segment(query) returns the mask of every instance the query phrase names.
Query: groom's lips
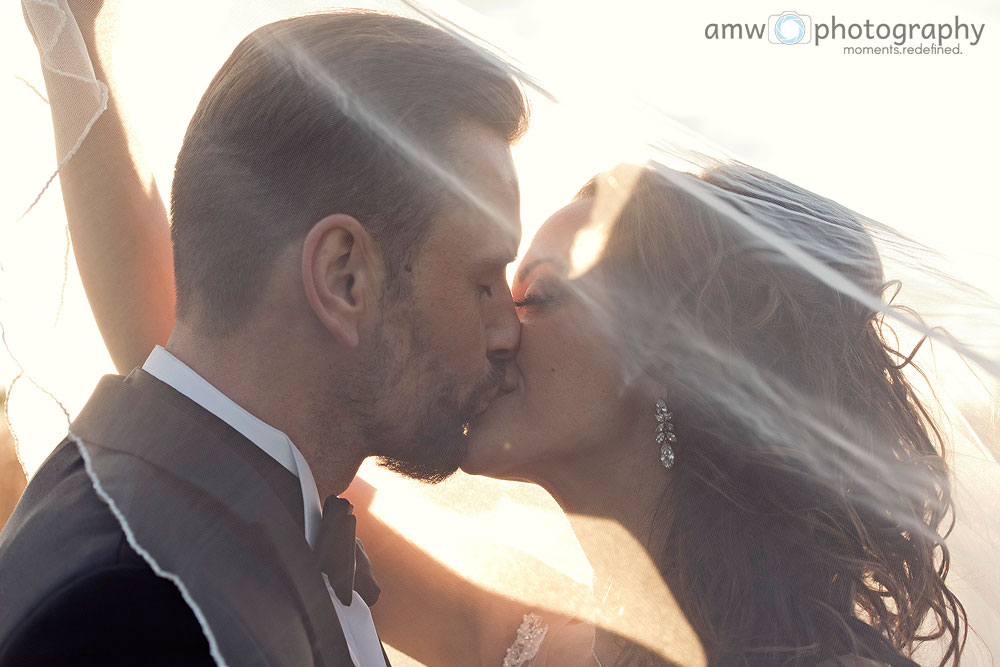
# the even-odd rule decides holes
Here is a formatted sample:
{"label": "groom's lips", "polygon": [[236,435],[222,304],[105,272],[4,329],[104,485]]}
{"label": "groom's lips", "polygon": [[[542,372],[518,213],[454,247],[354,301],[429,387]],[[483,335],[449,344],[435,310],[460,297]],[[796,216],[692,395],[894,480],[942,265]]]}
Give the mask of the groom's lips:
{"label": "groom's lips", "polygon": [[518,386],[516,376],[509,368],[501,381],[494,390],[481,401],[474,415],[478,417],[487,411],[491,405],[498,397],[509,394],[516,390]]}
{"label": "groom's lips", "polygon": [[509,364],[504,374],[500,381],[492,391],[485,395],[478,405],[473,416],[478,417],[487,411],[491,405],[498,397],[511,393],[517,389],[517,378]]}
{"label": "groom's lips", "polygon": [[502,385],[498,385],[497,388],[481,400],[473,416],[479,416],[485,412],[500,393],[501,393]]}

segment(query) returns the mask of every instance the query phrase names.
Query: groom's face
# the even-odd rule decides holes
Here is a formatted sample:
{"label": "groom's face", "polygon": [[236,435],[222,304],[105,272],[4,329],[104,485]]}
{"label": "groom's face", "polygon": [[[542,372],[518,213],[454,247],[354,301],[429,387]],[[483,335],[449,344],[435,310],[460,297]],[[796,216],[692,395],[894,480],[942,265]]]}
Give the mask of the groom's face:
{"label": "groom's face", "polygon": [[411,288],[400,298],[386,297],[379,336],[385,381],[374,417],[373,446],[386,466],[413,477],[435,482],[453,473],[463,461],[467,449],[464,425],[483,410],[505,387],[506,366],[517,352],[521,330],[506,278],[506,267],[515,257],[521,236],[518,187],[509,148],[502,138],[479,128],[465,128],[456,140],[454,169],[470,197],[452,197],[434,219],[407,276]]}

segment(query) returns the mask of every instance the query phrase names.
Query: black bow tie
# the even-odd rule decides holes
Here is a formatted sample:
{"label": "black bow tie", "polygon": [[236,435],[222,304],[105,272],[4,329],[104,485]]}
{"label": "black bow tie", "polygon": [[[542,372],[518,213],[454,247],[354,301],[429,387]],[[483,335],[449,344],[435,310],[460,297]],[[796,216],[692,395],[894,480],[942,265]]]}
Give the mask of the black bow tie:
{"label": "black bow tie", "polygon": [[356,518],[353,514],[353,506],[345,499],[330,495],[324,503],[321,527],[314,551],[318,557],[321,571],[326,574],[337,597],[343,604],[349,606],[353,598],[353,592],[355,589],[368,606],[374,605],[380,593],[380,588],[373,575],[370,562],[360,541],[356,537]]}

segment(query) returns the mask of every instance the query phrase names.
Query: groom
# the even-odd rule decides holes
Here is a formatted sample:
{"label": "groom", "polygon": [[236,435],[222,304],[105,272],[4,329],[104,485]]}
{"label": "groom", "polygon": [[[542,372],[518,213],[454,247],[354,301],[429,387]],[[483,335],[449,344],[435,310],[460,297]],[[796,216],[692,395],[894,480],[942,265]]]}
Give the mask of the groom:
{"label": "groom", "polygon": [[194,114],[177,161],[171,204],[178,320],[165,349],[158,348],[127,377],[105,377],[61,444],[37,472],[0,536],[0,665],[69,664],[387,665],[368,610],[379,592],[355,539],[350,504],[338,498],[368,455],[409,476],[436,482],[455,472],[464,454],[463,425],[506,387],[505,366],[518,347],[519,327],[504,273],[519,244],[518,189],[508,148],[527,123],[522,94],[503,68],[445,33],[412,20],[355,12],[302,16],[260,28],[241,43],[213,80]]}

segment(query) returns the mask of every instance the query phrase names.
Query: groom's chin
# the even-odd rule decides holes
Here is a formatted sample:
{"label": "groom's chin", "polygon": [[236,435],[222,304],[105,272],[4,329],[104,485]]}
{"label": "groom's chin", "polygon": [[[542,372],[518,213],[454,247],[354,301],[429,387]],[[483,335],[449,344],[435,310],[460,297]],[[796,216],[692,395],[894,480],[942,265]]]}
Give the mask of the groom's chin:
{"label": "groom's chin", "polygon": [[468,453],[468,442],[466,436],[457,430],[446,436],[438,432],[434,438],[425,439],[421,438],[421,442],[409,448],[405,454],[394,456],[381,456],[376,460],[379,466],[415,480],[431,484],[440,483],[455,474],[463,463]]}
{"label": "groom's chin", "polygon": [[377,457],[377,464],[381,467],[392,471],[411,479],[430,484],[435,484],[445,481],[459,470],[459,464],[446,465],[442,462],[418,462],[387,457]]}

